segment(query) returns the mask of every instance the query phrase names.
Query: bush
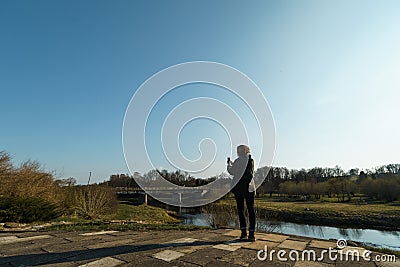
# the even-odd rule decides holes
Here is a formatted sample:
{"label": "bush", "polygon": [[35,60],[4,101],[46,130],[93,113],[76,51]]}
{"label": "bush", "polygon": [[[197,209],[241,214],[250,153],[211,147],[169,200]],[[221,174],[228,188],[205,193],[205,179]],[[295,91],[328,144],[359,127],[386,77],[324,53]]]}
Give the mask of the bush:
{"label": "bush", "polygon": [[73,208],[78,215],[86,219],[95,219],[102,215],[109,213],[115,210],[118,203],[115,192],[112,188],[106,186],[94,185],[87,186],[76,187],[74,193]]}
{"label": "bush", "polygon": [[58,217],[62,214],[59,209],[56,205],[49,202],[45,200],[37,198],[33,198],[13,197],[5,196],[7,197],[0,197],[0,222],[15,222],[28,223],[38,221],[47,221]]}
{"label": "bush", "polygon": [[232,226],[232,223],[235,223],[238,217],[237,212],[236,206],[231,203],[228,203],[224,205],[219,204],[215,203],[211,203],[202,207],[202,213],[203,213],[207,216],[206,219],[210,226],[213,227],[217,227],[215,228],[221,227]]}
{"label": "bush", "polygon": [[11,156],[4,151],[0,151],[0,181],[1,185],[0,190],[0,195],[15,197],[26,197],[41,198],[53,202],[57,202],[57,187],[54,181],[53,174],[45,170],[43,166],[39,163],[34,161],[26,161],[17,167],[12,164]]}
{"label": "bush", "polygon": [[[202,212],[206,217],[208,224],[212,227],[238,227],[239,223],[236,203],[233,201],[218,201],[206,205],[202,207]],[[256,216],[256,228],[261,229],[265,231],[273,231],[277,226],[274,222],[274,214],[260,207],[255,206]],[[248,213],[247,208],[245,209],[246,215],[247,220],[248,218]]]}

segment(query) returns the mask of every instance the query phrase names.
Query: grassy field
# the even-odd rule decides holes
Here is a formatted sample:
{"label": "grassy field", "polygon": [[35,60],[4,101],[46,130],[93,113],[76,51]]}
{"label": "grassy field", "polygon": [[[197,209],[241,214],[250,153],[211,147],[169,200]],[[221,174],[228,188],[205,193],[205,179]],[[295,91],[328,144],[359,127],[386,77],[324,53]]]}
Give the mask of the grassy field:
{"label": "grassy field", "polygon": [[124,204],[119,204],[117,209],[115,213],[113,214],[102,216],[102,219],[107,220],[119,220],[130,221],[147,224],[156,224],[175,223],[179,223],[179,220],[172,216],[170,216],[174,214],[166,210],[161,208],[146,205],[142,205],[136,206]]}
{"label": "grassy field", "polygon": [[134,205],[119,204],[115,213],[101,216],[98,220],[88,220],[82,219],[72,216],[58,218],[55,222],[65,221],[70,223],[68,224],[54,225],[43,228],[43,230],[58,230],[77,231],[82,230],[86,231],[91,230],[91,231],[100,230],[120,230],[118,231],[127,230],[194,230],[208,228],[189,225],[184,225],[180,224],[180,220],[173,216],[173,213],[161,208],[146,205],[132,206]]}
{"label": "grassy field", "polygon": [[282,202],[270,201],[263,199],[256,199],[255,205],[272,210],[284,210],[300,212],[303,211],[314,211],[318,212],[322,214],[333,215],[337,214],[354,215],[379,215],[383,214],[388,215],[395,215],[400,216],[400,206],[395,205],[391,204],[364,204],[342,203],[320,202]]}

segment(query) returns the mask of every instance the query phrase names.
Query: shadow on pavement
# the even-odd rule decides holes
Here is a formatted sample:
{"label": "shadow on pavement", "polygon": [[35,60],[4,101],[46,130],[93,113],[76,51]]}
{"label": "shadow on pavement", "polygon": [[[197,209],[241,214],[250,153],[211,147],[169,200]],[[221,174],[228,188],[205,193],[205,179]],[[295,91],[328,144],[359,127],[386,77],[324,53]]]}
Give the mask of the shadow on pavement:
{"label": "shadow on pavement", "polygon": [[90,260],[106,257],[110,257],[126,253],[138,253],[161,248],[176,247],[181,247],[188,246],[188,247],[209,245],[210,246],[225,243],[237,242],[233,240],[231,241],[201,241],[178,243],[171,242],[171,243],[154,244],[136,245],[127,245],[94,249],[86,249],[55,253],[45,253],[47,252],[26,255],[8,256],[0,258],[0,265],[11,263],[15,266],[25,265],[34,266],[45,264],[52,264]]}

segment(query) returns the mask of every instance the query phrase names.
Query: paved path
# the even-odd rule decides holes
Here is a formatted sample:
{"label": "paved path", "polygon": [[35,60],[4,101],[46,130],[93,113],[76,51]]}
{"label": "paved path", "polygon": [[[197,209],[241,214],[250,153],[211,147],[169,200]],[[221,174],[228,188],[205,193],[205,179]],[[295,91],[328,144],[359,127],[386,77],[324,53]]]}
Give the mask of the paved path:
{"label": "paved path", "polygon": [[[359,261],[351,259],[351,255],[355,255],[356,251],[362,255],[366,250],[358,247],[347,247],[334,254],[338,258],[330,257],[327,251],[324,255],[321,251],[336,247],[336,240],[320,240],[302,237],[268,233],[257,233],[257,242],[240,242],[237,238],[239,230],[220,229],[218,230],[180,231],[146,231],[142,232],[132,231],[121,232],[115,231],[89,232],[38,232],[0,233],[0,266],[103,266],[107,267],[118,266],[154,266],[158,267],[169,266],[305,266],[309,267],[320,266],[332,267],[337,266],[400,266],[400,259],[395,262],[386,262],[366,261],[361,257]],[[372,260],[383,255],[373,252],[368,255]],[[346,251],[353,251],[349,254],[349,261],[345,259]],[[311,251],[317,254],[313,261]],[[276,251],[269,259],[272,249]],[[267,249],[267,254],[258,251]],[[262,260],[266,254],[267,258]]]}

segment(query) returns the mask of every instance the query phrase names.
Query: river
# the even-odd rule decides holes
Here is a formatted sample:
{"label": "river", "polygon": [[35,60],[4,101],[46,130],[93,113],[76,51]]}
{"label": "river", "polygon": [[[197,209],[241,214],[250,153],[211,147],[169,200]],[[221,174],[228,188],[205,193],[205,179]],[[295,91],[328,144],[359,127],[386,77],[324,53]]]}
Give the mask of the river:
{"label": "river", "polygon": [[[264,231],[271,232],[310,237],[324,239],[344,239],[359,242],[373,247],[386,248],[393,250],[400,251],[400,231],[385,231],[369,229],[342,228],[327,226],[322,226],[303,224],[276,221],[272,222],[258,219],[256,228],[260,231]],[[207,214],[183,214],[183,224],[191,224],[199,226],[210,226]],[[235,222],[231,222],[230,226],[235,227]]]}

